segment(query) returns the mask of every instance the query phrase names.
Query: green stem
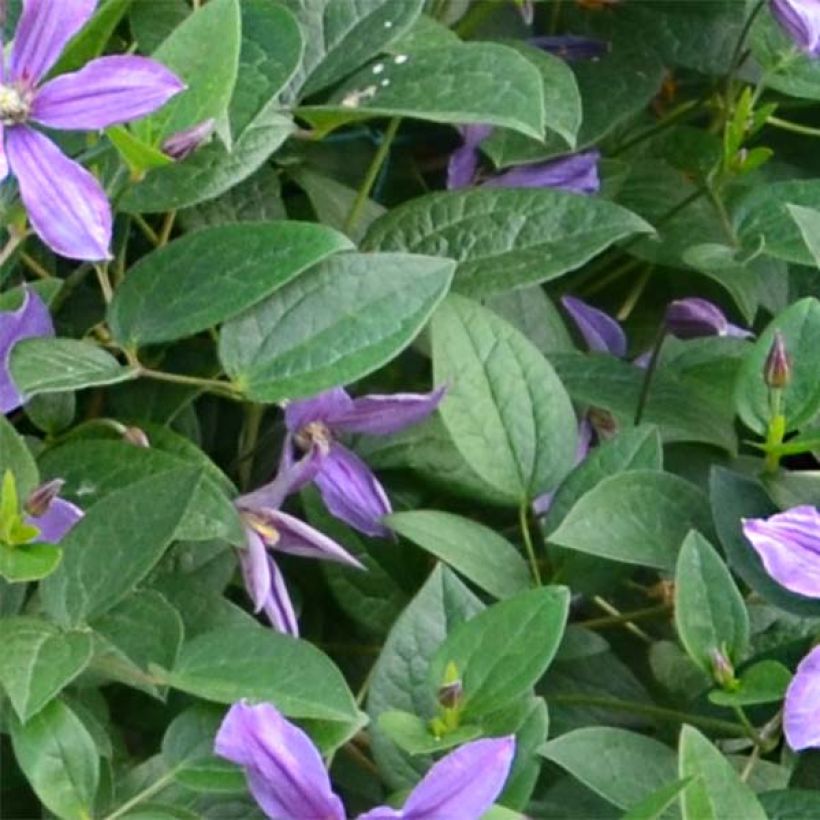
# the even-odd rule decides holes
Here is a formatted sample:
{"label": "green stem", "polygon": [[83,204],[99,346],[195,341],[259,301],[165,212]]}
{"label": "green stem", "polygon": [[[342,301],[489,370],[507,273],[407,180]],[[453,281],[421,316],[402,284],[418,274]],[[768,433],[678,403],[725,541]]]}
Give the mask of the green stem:
{"label": "green stem", "polygon": [[158,242],[158,246],[162,247],[168,243],[176,220],[177,214],[177,210],[172,210],[166,214],[160,231],[157,235]]}
{"label": "green stem", "polygon": [[592,618],[574,623],[575,625],[590,629],[601,629],[620,626],[632,621],[655,618],[655,617],[669,614],[673,609],[672,605],[668,604],[662,604],[605,617]]}
{"label": "green stem", "polygon": [[614,606],[600,596],[594,596],[592,600],[598,606],[614,618],[619,618],[627,630],[640,639],[649,644],[653,643],[651,637],[628,619]]}
{"label": "green stem", "polygon": [[151,243],[157,247],[159,244],[159,237],[155,230],[154,230],[140,214],[134,213],[132,217],[134,221]]}
{"label": "green stem", "polygon": [[390,121],[366,174],[365,178],[357,193],[353,204],[344,225],[344,233],[351,234],[354,230],[373,187],[390,150],[393,141],[401,124],[401,118],[395,116]]}
{"label": "green stem", "polygon": [[239,451],[241,455],[238,467],[240,485],[244,490],[248,489],[252,475],[253,457],[257,444],[265,409],[263,405],[255,404],[246,405],[245,421],[240,439]]}
{"label": "green stem", "polygon": [[752,26],[755,20],[765,4],[765,0],[760,0],[747,18],[736,42],[730,62],[730,68],[728,73],[726,83],[726,98],[728,102],[733,98],[733,94],[735,75],[742,64],[745,44]]}
{"label": "green stem", "polygon": [[242,398],[241,393],[229,382],[155,370],[139,365],[138,376],[154,380],[200,388],[200,389],[220,394],[224,397],[238,400]]}
{"label": "green stem", "polygon": [[763,747],[764,742],[748,718],[745,712],[741,706],[736,706],[732,708],[740,722],[744,727],[747,735],[757,748]]}
{"label": "green stem", "polygon": [[791,132],[807,136],[820,137],[820,128],[816,128],[796,123],[773,116],[769,116],[766,121],[769,125]]}
{"label": "green stem", "polygon": [[631,314],[644,291],[651,277],[653,270],[653,265],[649,264],[646,268],[639,276],[628,294],[621,307],[617,312],[616,317],[618,321],[623,322],[627,320]]}
{"label": "green stem", "polygon": [[21,251],[20,258],[27,268],[33,272],[40,279],[46,280],[54,278],[43,266],[32,257],[24,251]]}
{"label": "green stem", "polygon": [[94,264],[94,267],[103,297],[106,304],[109,304],[113,298],[113,289],[109,275],[107,265]]}
{"label": "green stem", "polygon": [[175,767],[164,774],[157,780],[120,806],[114,811],[105,817],[104,820],[114,820],[126,814],[133,808],[160,791],[164,788],[174,779],[179,767]]}
{"label": "green stem", "polygon": [[657,122],[615,148],[611,156],[618,156],[638,144],[653,137],[697,112],[703,104],[703,100],[696,99],[686,101],[678,106]]}
{"label": "green stem", "polygon": [[537,586],[542,586],[542,580],[528,523],[528,505],[525,501],[519,508],[519,521],[521,532],[528,558],[530,563],[532,574]]}
{"label": "green stem", "polygon": [[666,329],[665,322],[662,322],[656,337],[652,350],[649,362],[645,372],[637,407],[634,422],[635,426],[640,425],[646,406],[652,381],[657,368],[660,354],[666,335]]}

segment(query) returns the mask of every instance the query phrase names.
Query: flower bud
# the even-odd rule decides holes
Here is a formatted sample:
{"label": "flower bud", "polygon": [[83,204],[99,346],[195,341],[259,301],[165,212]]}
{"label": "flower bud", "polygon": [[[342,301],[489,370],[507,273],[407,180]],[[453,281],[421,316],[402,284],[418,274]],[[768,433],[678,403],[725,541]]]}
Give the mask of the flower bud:
{"label": "flower bud", "polygon": [[782,333],[778,329],[775,333],[773,341],[764,366],[764,377],[766,385],[773,389],[783,389],[790,383],[792,373],[791,362]]}
{"label": "flower bud", "polygon": [[800,49],[810,57],[820,57],[820,4],[815,0],[771,0],[771,10],[773,15],[783,29],[796,45]]}
{"label": "flower bud", "polygon": [[711,652],[712,667],[714,680],[725,690],[731,690],[737,688],[738,682],[735,676],[733,666],[722,650],[714,649]]}
{"label": "flower bud", "polygon": [[176,161],[182,161],[196,151],[205,141],[209,139],[215,128],[215,119],[209,119],[172,135],[166,139],[162,145],[162,152]]}
{"label": "flower bud", "polygon": [[133,426],[127,426],[122,433],[123,440],[135,446],[143,448],[150,448],[150,442],[145,432],[140,428]]}
{"label": "flower bud", "polygon": [[692,297],[674,301],[669,304],[666,311],[665,322],[667,331],[674,336],[681,339],[688,339],[716,335],[726,335],[728,328],[728,322],[725,316],[717,306],[704,299]]}
{"label": "flower bud", "polygon": [[25,511],[30,515],[34,517],[39,517],[45,515],[52,503],[59,495],[65,483],[63,479],[55,479],[45,483],[31,492],[25,503]]}
{"label": "flower bud", "polygon": [[458,670],[454,662],[449,662],[445,670],[444,679],[437,693],[437,698],[440,705],[446,710],[450,710],[457,709],[461,704],[463,697],[463,685]]}

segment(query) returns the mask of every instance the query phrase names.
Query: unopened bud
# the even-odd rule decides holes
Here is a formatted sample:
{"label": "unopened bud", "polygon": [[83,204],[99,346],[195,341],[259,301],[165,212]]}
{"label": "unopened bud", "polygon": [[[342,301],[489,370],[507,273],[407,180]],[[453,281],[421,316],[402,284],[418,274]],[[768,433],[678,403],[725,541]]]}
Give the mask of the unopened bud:
{"label": "unopened bud", "polygon": [[712,669],[714,679],[724,690],[731,690],[737,688],[738,682],[734,673],[734,668],[724,652],[715,648],[711,653]]}
{"label": "unopened bud", "polygon": [[617,421],[612,413],[602,408],[592,407],[587,412],[587,416],[588,420],[592,426],[596,435],[599,440],[608,440],[615,437],[619,431],[619,426]]}
{"label": "unopened bud", "polygon": [[792,373],[791,362],[782,333],[778,330],[775,335],[764,366],[764,377],[766,385],[773,389],[783,389],[790,383]]}
{"label": "unopened bud", "polygon": [[150,442],[145,432],[140,428],[133,426],[127,426],[122,433],[123,440],[135,446],[143,448],[150,448]]}
{"label": "unopened bud", "polygon": [[728,322],[722,311],[715,305],[704,299],[692,297],[674,301],[669,304],[665,317],[666,331],[680,339],[687,339],[726,334],[728,327]]}
{"label": "unopened bud", "polygon": [[209,139],[215,128],[215,119],[209,119],[172,135],[166,139],[162,145],[162,152],[176,161],[184,160],[193,153],[205,142]]}
{"label": "unopened bud", "polygon": [[41,517],[47,512],[51,504],[59,495],[65,483],[63,479],[54,479],[33,490],[27,499],[24,506],[26,511],[30,516],[37,517]]}
{"label": "unopened bud", "polygon": [[457,709],[461,704],[463,697],[463,686],[457,666],[453,662],[449,662],[445,670],[443,682],[439,688],[437,695],[438,702],[444,709],[448,710]]}

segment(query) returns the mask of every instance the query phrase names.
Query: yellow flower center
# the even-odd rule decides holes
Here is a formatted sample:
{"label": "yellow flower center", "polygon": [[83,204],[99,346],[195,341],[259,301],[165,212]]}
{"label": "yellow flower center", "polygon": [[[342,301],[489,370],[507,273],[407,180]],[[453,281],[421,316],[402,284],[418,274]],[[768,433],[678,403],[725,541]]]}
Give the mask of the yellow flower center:
{"label": "yellow flower center", "polygon": [[30,93],[25,92],[13,86],[0,85],[0,121],[5,125],[20,124],[28,119],[30,112],[32,99]]}

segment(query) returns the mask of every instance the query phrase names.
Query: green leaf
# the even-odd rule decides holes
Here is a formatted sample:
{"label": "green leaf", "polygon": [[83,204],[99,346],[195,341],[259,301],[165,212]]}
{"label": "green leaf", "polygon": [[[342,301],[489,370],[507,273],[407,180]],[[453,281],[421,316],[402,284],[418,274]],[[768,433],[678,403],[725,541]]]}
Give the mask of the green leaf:
{"label": "green leaf", "polygon": [[326,656],[311,644],[256,624],[246,626],[223,628],[208,632],[184,644],[177,663],[167,675],[167,683],[175,688],[202,698],[220,703],[231,704],[243,698],[271,702],[287,716],[341,722],[354,722],[357,718],[356,704],[340,672]]}
{"label": "green leaf", "polygon": [[103,614],[124,598],[152,569],[176,535],[179,525],[203,479],[197,471],[187,468],[171,470],[142,480],[111,494],[89,509],[84,517],[61,542],[64,558],[61,566],[40,585],[43,609],[61,624],[74,625]]}
{"label": "green leaf", "polygon": [[749,618],[744,601],[727,567],[712,545],[697,532],[690,532],[683,542],[678,557],[675,574],[675,622],[680,639],[690,657],[709,675],[713,674],[715,652],[725,653],[729,662],[735,664],[742,659],[749,641]]}
{"label": "green leaf", "polygon": [[27,399],[40,394],[57,393],[84,389],[90,387],[116,384],[136,377],[137,372],[134,368],[122,366],[113,356],[94,343],[71,339],[61,339],[44,337],[24,340],[14,346],[11,359],[11,371],[14,382]]}
{"label": "green leaf", "polygon": [[512,189],[479,188],[431,194],[417,198],[395,208],[372,225],[363,243],[363,250],[398,250],[447,256],[458,262],[453,288],[469,295],[484,296],[554,279],[583,265],[618,240],[636,234],[653,232],[651,226],[627,210],[605,200],[552,189]]}
{"label": "green leaf", "polygon": [[174,161],[171,157],[165,154],[158,148],[142,140],[124,126],[114,126],[106,129],[106,134],[126,164],[133,178],[140,178],[147,171],[172,165]]}
{"label": "green leaf", "polygon": [[93,804],[99,781],[99,755],[93,739],[76,714],[63,701],[55,700],[24,724],[14,720],[11,726],[11,738],[16,760],[41,802],[61,820],[86,820],[93,816]]}
{"label": "green leaf", "polygon": [[681,795],[683,820],[724,820],[728,818],[743,818],[747,820],[766,820],[766,814],[751,789],[741,780],[725,757],[695,728],[685,724],[681,732],[679,750],[679,773],[681,778],[692,777],[693,781]]}
{"label": "green leaf", "polygon": [[[446,667],[451,663],[455,664],[464,685],[463,716],[467,719],[476,719],[500,709],[528,692],[542,676],[553,658],[564,633],[569,607],[569,589],[562,587],[543,587],[524,592],[490,607],[451,631],[431,662],[429,676],[433,690],[443,681]],[[538,636],[538,642],[531,640],[534,635]]]}
{"label": "green leaf", "polygon": [[429,510],[417,510],[391,514],[384,522],[400,535],[412,541],[465,576],[470,581],[496,598],[507,598],[529,588],[531,580],[527,565],[516,548],[490,528],[466,518],[444,512]]}
{"label": "green leaf", "polygon": [[14,477],[18,498],[25,500],[28,496],[39,484],[39,472],[35,461],[25,442],[5,416],[0,414],[0,476],[4,476],[7,471],[11,471]]}
{"label": "green leaf", "polygon": [[26,722],[49,702],[87,666],[92,654],[92,641],[89,632],[64,631],[42,619],[29,617],[0,618],[0,640],[4,650],[0,658],[0,683],[20,720]]}
{"label": "green leaf", "polygon": [[575,456],[575,416],[570,400],[550,365],[533,344],[516,329],[490,311],[463,297],[451,296],[434,315],[431,328],[435,383],[451,385],[439,412],[457,448],[469,466],[486,482],[521,504],[556,486],[571,467]]}
{"label": "green leaf", "polygon": [[377,369],[403,350],[416,336],[449,288],[453,267],[450,261],[403,254],[349,254],[332,257],[283,287],[254,308],[226,324],[221,332],[219,352],[224,369],[251,400],[266,402],[311,395],[332,386],[349,383]]}
{"label": "green leaf", "polygon": [[798,50],[786,31],[777,23],[772,15],[762,14],[758,18],[752,31],[751,45],[754,58],[765,72],[766,86],[788,95],[806,100],[820,100],[820,67],[813,57]]}
{"label": "green leaf", "polygon": [[78,70],[91,60],[102,55],[110,38],[134,0],[107,0],[97,10],[91,19],[69,43],[52,71],[54,75]]}
{"label": "green leaf", "polygon": [[685,778],[670,783],[654,792],[634,806],[623,816],[622,820],[655,820],[664,816],[683,790],[691,783],[692,778]]}
{"label": "green leaf", "polygon": [[600,796],[621,809],[627,809],[650,796],[676,778],[676,757],[673,750],[656,740],[623,729],[601,726],[576,729],[549,742],[541,748],[540,754],[560,766]]}
{"label": "green leaf", "polygon": [[53,573],[61,562],[63,552],[60,548],[47,544],[32,543],[12,547],[5,545],[0,545],[0,576],[12,583],[22,583],[44,579]]}
{"label": "green leaf", "polygon": [[816,815],[820,810],[820,794],[816,790],[800,789],[791,786],[786,790],[769,791],[759,795],[759,800],[763,807],[769,820],[802,820]]}
{"label": "green leaf", "polygon": [[535,285],[498,294],[483,301],[486,306],[519,329],[547,357],[554,352],[573,351],[575,347],[559,312],[542,287]]}
{"label": "green leaf", "polygon": [[792,677],[791,672],[779,662],[772,660],[763,660],[745,669],[739,677],[739,687],[730,691],[715,690],[709,693],[709,700],[718,705],[731,707],[763,704],[782,701]]}
{"label": "green leaf", "polygon": [[735,398],[737,411],[744,423],[758,434],[765,435],[770,417],[769,391],[764,379],[765,363],[773,342],[775,332],[779,330],[783,336],[791,360],[792,378],[782,393],[781,411],[786,419],[787,432],[798,429],[813,419],[820,409],[820,381],[817,377],[816,352],[820,343],[820,301],[810,296],[794,303],[773,319],[745,357],[737,378]]}
{"label": "green leaf", "polygon": [[583,496],[572,508],[556,531],[550,535],[550,541],[567,548],[613,560],[671,571],[674,567],[681,542],[691,528],[708,534],[712,532],[711,518],[707,500],[701,491],[684,479],[672,474],[647,470],[634,470],[606,478]]}
{"label": "green leaf", "polygon": [[428,48],[410,55],[400,54],[380,59],[363,68],[334,92],[329,103],[321,106],[309,106],[300,108],[298,114],[321,129],[369,117],[398,116],[451,124],[482,123],[509,128],[537,139],[542,138],[544,131],[543,84],[539,71],[515,50],[499,44],[471,42]]}
{"label": "green leaf", "polygon": [[185,235],[180,239],[143,257],[129,272],[109,308],[109,321],[114,336],[128,346],[171,341],[208,329],[247,310],[311,266],[335,252],[352,248],[352,244],[343,236],[328,228],[311,223],[280,221],[268,223],[245,223],[212,228]]}
{"label": "green leaf", "polygon": [[430,730],[429,725],[416,716],[399,710],[384,711],[379,717],[378,724],[387,737],[410,755],[428,755],[442,752],[480,737],[482,733],[481,727],[477,725],[468,725],[462,726],[440,737],[436,737]]}

